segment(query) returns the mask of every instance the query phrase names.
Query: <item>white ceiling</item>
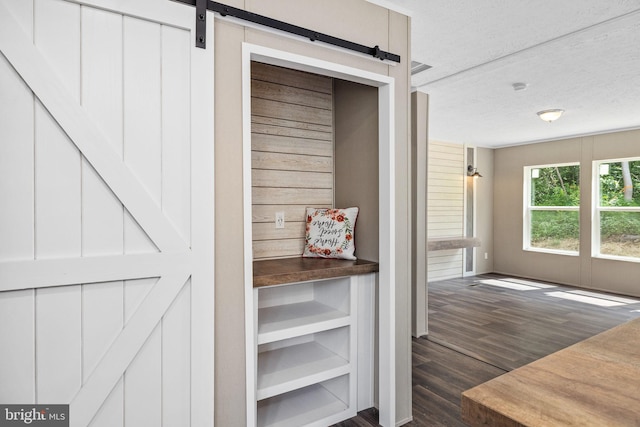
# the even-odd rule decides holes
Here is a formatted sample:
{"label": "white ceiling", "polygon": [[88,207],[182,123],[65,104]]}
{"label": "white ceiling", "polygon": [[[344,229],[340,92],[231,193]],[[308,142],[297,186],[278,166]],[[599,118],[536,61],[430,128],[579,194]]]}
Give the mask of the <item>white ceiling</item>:
{"label": "white ceiling", "polygon": [[[434,67],[413,76],[412,85],[430,96],[429,136],[434,140],[461,143],[484,147],[496,147],[632,128],[640,128],[640,0],[369,0],[412,14],[412,59]],[[557,122],[547,123],[537,117],[536,112],[552,108],[565,109],[564,115]],[[527,90],[516,92],[511,86],[518,81],[528,84]]]}

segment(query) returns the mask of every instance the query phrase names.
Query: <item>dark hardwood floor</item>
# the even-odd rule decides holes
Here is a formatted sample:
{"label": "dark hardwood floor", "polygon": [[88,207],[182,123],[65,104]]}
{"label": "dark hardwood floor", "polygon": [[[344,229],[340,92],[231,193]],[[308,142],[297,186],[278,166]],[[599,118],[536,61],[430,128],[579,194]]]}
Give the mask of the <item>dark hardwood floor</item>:
{"label": "dark hardwood floor", "polygon": [[[492,274],[429,283],[429,338],[412,339],[413,421],[406,426],[465,426],[460,417],[460,393],[504,373],[599,333],[640,315],[640,300],[601,293],[586,293],[579,289],[537,281],[523,281],[505,276]],[[377,426],[377,411],[372,409],[362,412],[356,417],[335,425],[341,427],[364,427]],[[582,299],[589,302],[573,300]]]}

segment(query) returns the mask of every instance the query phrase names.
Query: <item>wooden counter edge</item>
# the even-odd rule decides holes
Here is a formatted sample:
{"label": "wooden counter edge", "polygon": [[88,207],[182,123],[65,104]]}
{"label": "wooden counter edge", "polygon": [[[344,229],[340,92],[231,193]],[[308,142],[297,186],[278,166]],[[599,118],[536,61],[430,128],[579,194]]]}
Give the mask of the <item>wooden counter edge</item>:
{"label": "wooden counter edge", "polygon": [[469,425],[474,427],[481,426],[519,427],[527,427],[522,424],[505,415],[500,413],[493,409],[488,408],[472,398],[468,396],[469,392],[473,392],[473,388],[463,392],[461,396],[461,416],[463,421]]}
{"label": "wooden counter edge", "polygon": [[[323,258],[285,258],[283,259],[254,261],[253,288],[261,287],[341,277],[379,272],[379,263],[360,259],[352,261],[350,260],[331,260]],[[305,264],[313,268],[304,269]],[[267,265],[271,268],[259,268]],[[298,265],[291,264],[296,262]]]}

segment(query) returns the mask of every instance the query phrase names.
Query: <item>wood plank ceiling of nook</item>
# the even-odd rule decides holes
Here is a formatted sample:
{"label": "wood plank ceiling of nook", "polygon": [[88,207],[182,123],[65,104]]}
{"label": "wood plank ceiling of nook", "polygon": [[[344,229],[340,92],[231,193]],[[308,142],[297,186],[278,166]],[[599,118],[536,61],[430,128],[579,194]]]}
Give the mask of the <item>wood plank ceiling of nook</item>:
{"label": "wood plank ceiling of nook", "polygon": [[[412,15],[412,60],[427,64],[433,67],[412,77],[412,86],[430,95],[430,139],[489,147],[496,147],[640,127],[640,0],[568,0],[560,2],[551,0],[509,2],[504,0],[431,0],[368,0]],[[539,119],[535,112],[553,108],[565,109],[565,113],[559,120],[550,124]],[[525,90],[515,91],[512,85],[519,82],[528,84]]]}

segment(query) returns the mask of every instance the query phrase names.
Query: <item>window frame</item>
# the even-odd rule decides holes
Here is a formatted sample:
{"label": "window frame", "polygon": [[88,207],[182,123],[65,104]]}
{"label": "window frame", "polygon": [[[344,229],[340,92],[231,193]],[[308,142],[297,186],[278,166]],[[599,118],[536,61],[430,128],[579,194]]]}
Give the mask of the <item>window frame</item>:
{"label": "window frame", "polygon": [[[578,212],[578,221],[580,221],[580,203],[576,206],[532,206],[532,199],[531,195],[532,185],[532,170],[555,167],[578,166],[580,174],[580,181],[582,180],[581,165],[579,161],[575,162],[569,162],[537,165],[523,166],[523,235],[522,247],[524,251],[547,253],[559,255],[574,256],[580,256],[580,247],[575,251],[556,249],[535,247],[531,245],[531,227],[532,211],[565,211]],[[578,241],[580,241],[580,235],[578,235]],[[582,201],[582,191],[580,197]]]}
{"label": "window frame", "polygon": [[621,158],[594,160],[592,163],[592,210],[591,233],[591,254],[592,258],[607,259],[620,261],[640,263],[640,257],[636,257],[616,255],[604,254],[600,253],[601,245],[601,212],[636,212],[640,213],[640,206],[636,207],[610,206],[601,206],[600,166],[603,164],[618,163],[625,161],[640,161],[640,157],[626,157]]}

